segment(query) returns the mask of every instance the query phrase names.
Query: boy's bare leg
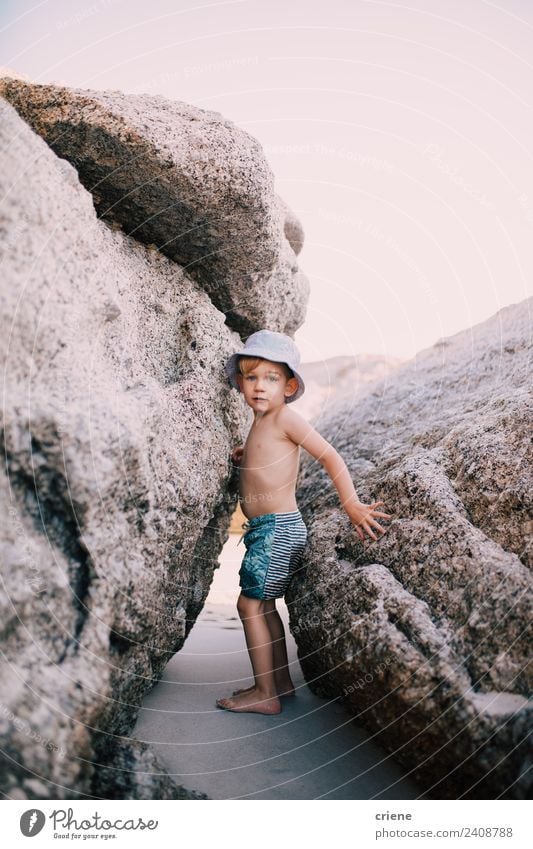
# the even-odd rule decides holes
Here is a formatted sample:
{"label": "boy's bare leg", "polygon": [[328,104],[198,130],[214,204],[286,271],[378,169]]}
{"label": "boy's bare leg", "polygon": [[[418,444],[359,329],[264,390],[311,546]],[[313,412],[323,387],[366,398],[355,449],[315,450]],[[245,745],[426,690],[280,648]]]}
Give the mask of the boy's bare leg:
{"label": "boy's bare leg", "polygon": [[[295,694],[294,685],[290,676],[288,665],[288,660],[284,626],[275,604],[275,598],[265,602],[266,608],[265,616],[270,633],[273,647],[274,657],[274,675],[276,690],[278,696],[292,696]],[[236,695],[254,690],[255,684],[248,688],[244,688],[234,691],[233,695]]]}
{"label": "boy's bare leg", "polygon": [[268,601],[249,598],[241,593],[239,597],[237,607],[244,629],[249,654],[253,670],[255,682],[254,687],[239,695],[216,700],[217,706],[235,711],[250,712],[256,712],[266,714],[278,714],[281,710],[281,705],[277,695],[274,674],[274,652],[270,630],[266,617]]}

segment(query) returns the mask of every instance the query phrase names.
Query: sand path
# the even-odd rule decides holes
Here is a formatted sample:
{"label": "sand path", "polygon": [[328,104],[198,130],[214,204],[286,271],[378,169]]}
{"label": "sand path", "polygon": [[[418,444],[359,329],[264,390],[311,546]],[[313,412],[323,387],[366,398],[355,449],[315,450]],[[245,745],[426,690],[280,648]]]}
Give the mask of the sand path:
{"label": "sand path", "polygon": [[298,663],[295,643],[288,629],[288,613],[284,604],[277,603],[286,627],[292,676],[296,686],[297,697],[284,699],[282,713],[275,716],[228,712],[215,708],[215,699],[253,683],[242,629],[235,606],[238,589],[238,568],[244,552],[243,545],[236,547],[238,536],[231,535],[223,550],[207,602],[184,646],[167,664],[162,679],[144,699],[133,735],[150,743],[165,767],[181,785],[207,793],[211,799],[415,799],[422,791],[410,777],[403,777],[407,771],[371,740],[371,734],[355,721],[340,704],[315,696],[306,685]]}

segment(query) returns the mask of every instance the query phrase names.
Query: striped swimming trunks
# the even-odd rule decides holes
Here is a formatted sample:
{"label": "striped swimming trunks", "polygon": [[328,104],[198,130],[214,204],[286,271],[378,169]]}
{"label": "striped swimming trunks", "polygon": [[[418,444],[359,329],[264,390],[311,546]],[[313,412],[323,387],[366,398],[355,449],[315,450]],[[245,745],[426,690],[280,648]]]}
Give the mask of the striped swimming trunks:
{"label": "striped swimming trunks", "polygon": [[241,537],[247,550],[242,562],[239,573],[242,594],[248,597],[259,599],[271,599],[283,597],[294,573],[300,565],[307,538],[307,529],[299,510],[295,511],[263,514],[252,518],[244,523],[245,532]]}

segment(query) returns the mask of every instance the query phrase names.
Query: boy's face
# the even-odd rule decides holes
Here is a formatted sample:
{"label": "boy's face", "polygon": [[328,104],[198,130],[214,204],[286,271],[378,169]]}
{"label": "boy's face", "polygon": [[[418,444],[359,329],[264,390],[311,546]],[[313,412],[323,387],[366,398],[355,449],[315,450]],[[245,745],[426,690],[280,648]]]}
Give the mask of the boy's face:
{"label": "boy's face", "polygon": [[259,412],[265,412],[285,403],[285,397],[289,397],[297,391],[298,385],[296,378],[287,378],[283,366],[278,363],[272,362],[265,359],[245,376],[238,373],[237,380],[246,401],[251,408]]}

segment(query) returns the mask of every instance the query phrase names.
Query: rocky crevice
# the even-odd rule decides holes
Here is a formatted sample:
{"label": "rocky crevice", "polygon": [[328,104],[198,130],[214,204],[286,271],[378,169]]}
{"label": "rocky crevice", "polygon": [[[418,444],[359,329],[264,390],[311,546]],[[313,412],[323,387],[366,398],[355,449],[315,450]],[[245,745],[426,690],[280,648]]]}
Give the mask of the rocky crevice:
{"label": "rocky crevice", "polygon": [[289,592],[289,609],[300,660],[310,687],[329,698],[341,697],[427,789],[426,796],[437,798],[486,798],[501,794],[503,798],[525,798],[532,792],[527,772],[527,727],[531,720],[530,626],[532,615],[531,574],[526,552],[530,529],[531,501],[529,402],[526,387],[529,302],[505,308],[489,320],[423,351],[388,378],[357,394],[356,408],[350,397],[340,398],[320,420],[320,432],[335,445],[346,461],[362,502],[384,501],[384,511],[392,514],[385,536],[364,546],[339,507],[336,492],[313,460],[304,455],[297,498],[309,531],[305,562]]}
{"label": "rocky crevice", "polygon": [[[233,510],[231,448],[244,440],[247,416],[244,401],[229,389],[223,366],[241,340],[230,327],[293,329],[303,320],[307,288],[283,229],[289,214],[272,191],[272,175],[257,142],[217,114],[162,100],[3,81],[0,90],[17,108],[0,98],[0,241],[4,284],[0,292],[0,349],[4,398],[0,424],[7,463],[0,477],[0,532],[2,649],[6,660],[0,672],[5,711],[0,711],[0,787],[10,798],[189,798],[157,769],[143,745],[128,739],[143,698],[187,636],[204,603]],[[244,304],[237,317],[224,314],[225,298]],[[204,274],[192,273],[202,262],[219,284],[215,292]],[[196,234],[184,232],[204,215],[206,223]],[[239,236],[235,241],[223,223],[233,220]],[[254,280],[241,274],[244,267],[261,270]],[[242,229],[255,222],[262,239]],[[291,292],[280,308],[280,288]],[[187,269],[179,264],[187,244]],[[90,195],[80,181],[80,173],[94,192]]]}

